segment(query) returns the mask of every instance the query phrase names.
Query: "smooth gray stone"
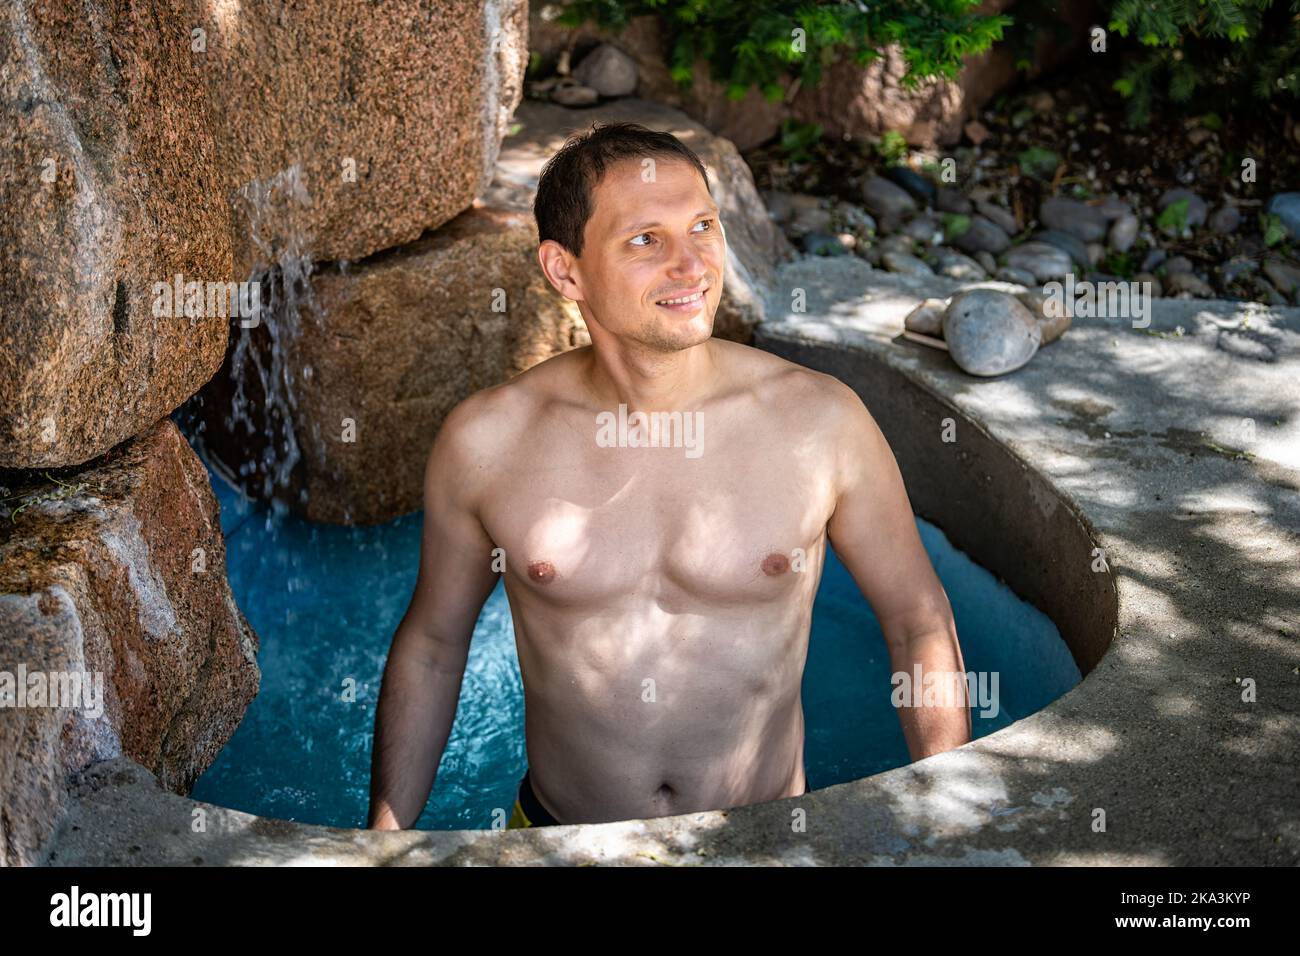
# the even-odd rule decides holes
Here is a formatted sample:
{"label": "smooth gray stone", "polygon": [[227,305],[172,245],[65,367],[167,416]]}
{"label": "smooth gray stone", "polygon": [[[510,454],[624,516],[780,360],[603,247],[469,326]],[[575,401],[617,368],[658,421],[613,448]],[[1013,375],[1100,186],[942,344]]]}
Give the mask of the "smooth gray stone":
{"label": "smooth gray stone", "polygon": [[914,198],[895,183],[876,175],[871,175],[864,183],[862,189],[862,203],[871,214],[877,218],[886,229],[893,230],[901,220],[915,211],[917,207]]}
{"label": "smooth gray stone", "polygon": [[1039,216],[1040,222],[1050,230],[1057,230],[1065,232],[1078,238],[1085,243],[1102,241],[1107,235],[1108,221],[1102,210],[1073,199],[1054,197],[1043,201],[1040,207]]}
{"label": "smooth gray stone", "polygon": [[1034,316],[1020,301],[1010,294],[990,289],[976,289],[955,295],[944,314],[943,333],[951,356],[956,364],[969,374],[980,376],[997,376],[1024,366],[1037,351],[1041,343],[1042,329]]}
{"label": "smooth gray stone", "polygon": [[1013,214],[1009,211],[984,200],[980,200],[975,204],[977,212],[991,221],[1009,235],[1013,235],[1020,231],[1019,227]]}
{"label": "smooth gray stone", "polygon": [[882,256],[882,262],[889,271],[907,275],[922,277],[934,276],[934,272],[925,262],[914,256],[893,251],[887,251]]}
{"label": "smooth gray stone", "polygon": [[1030,241],[1011,249],[1006,255],[1004,265],[1031,273],[1037,281],[1043,282],[1064,277],[1073,272],[1075,267],[1069,255],[1054,245],[1037,241]]}
{"label": "smooth gray stone", "polygon": [[934,271],[941,275],[964,281],[982,281],[987,278],[987,273],[981,264],[973,259],[959,252],[941,247],[934,252],[933,259]]}
{"label": "smooth gray stone", "polygon": [[1138,233],[1140,224],[1138,218],[1130,212],[1122,215],[1114,220],[1109,228],[1108,241],[1111,248],[1119,252],[1127,252],[1135,243]]}
{"label": "smooth gray stone", "polygon": [[1090,267],[1091,262],[1086,245],[1074,235],[1057,230],[1043,230],[1034,234],[1033,240],[1055,246],[1067,254],[1077,266],[1083,269]]}
{"label": "smooth gray stone", "polygon": [[1266,212],[1279,217],[1292,238],[1300,239],[1300,192],[1284,192],[1273,195],[1266,207]]}
{"label": "smooth gray stone", "polygon": [[989,219],[978,215],[971,218],[970,228],[963,234],[952,239],[951,244],[968,253],[984,251],[995,255],[1005,250],[1010,244],[1010,237],[999,227]]}

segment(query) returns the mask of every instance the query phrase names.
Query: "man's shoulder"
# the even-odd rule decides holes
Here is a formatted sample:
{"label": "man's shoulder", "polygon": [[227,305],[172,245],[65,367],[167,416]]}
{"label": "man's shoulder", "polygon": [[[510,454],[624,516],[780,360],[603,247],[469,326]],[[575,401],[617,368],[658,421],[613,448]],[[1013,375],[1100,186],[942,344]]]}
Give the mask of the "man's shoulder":
{"label": "man's shoulder", "polygon": [[549,358],[501,383],[473,393],[459,402],[445,418],[435,439],[432,454],[444,451],[459,459],[483,462],[495,459],[505,450],[516,445],[548,402],[563,391],[563,385],[580,348]]}
{"label": "man's shoulder", "polygon": [[722,353],[730,364],[737,379],[746,383],[746,387],[762,406],[794,415],[808,421],[840,421],[853,418],[866,411],[862,401],[851,388],[833,376],[806,367],[764,350],[720,339]]}

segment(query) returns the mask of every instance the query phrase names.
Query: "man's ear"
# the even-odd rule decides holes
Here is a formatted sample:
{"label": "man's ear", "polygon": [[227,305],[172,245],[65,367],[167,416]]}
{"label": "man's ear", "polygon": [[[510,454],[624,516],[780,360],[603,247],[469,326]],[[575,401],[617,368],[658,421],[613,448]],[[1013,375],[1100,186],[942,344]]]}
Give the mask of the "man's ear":
{"label": "man's ear", "polygon": [[538,250],[538,260],[544,274],[553,287],[564,296],[575,301],[582,301],[584,297],[580,277],[577,270],[575,257],[556,241],[547,239],[540,244]]}

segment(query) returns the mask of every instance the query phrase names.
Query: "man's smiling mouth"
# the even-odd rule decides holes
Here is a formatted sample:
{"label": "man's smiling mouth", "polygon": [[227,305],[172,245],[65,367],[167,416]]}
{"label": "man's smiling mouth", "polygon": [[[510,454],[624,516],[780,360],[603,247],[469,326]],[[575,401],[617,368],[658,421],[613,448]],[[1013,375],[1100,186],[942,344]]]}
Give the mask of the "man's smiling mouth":
{"label": "man's smiling mouth", "polygon": [[695,292],[676,297],[666,299],[656,300],[657,305],[669,307],[680,307],[692,304],[702,299],[708,287]]}

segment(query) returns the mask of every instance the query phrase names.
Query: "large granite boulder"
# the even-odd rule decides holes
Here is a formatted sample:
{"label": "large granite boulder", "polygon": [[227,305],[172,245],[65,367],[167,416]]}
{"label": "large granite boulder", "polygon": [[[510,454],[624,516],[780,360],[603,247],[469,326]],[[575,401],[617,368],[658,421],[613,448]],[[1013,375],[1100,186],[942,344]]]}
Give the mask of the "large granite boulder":
{"label": "large granite boulder", "polygon": [[700,157],[709,173],[711,194],[719,207],[729,249],[722,296],[715,318],[714,335],[736,341],[748,342],[757,323],[762,320],[765,298],[773,283],[777,264],[793,257],[793,251],[784,235],[768,215],[754,184],[752,173],[733,145],[676,109],[637,98],[624,98],[579,111],[532,100],[523,102],[515,114],[521,130],[503,140],[495,179],[483,198],[494,205],[531,212],[537,183],[544,162],[560,148],[568,136],[596,124],[634,122],[673,134]]}
{"label": "large granite boulder", "polygon": [[231,212],[222,187],[221,160],[190,48],[188,3],[179,1],[83,8],[78,3],[7,2],[0,13],[0,297],[0,468],[56,467],[83,463],[161,419],[211,377],[223,359],[227,321],[154,316],[151,289],[154,282],[170,282],[176,273],[195,280],[225,280],[232,274]]}
{"label": "large granite boulder", "polygon": [[[0,710],[0,865],[35,863],[63,808],[68,777],[99,760],[123,755],[150,769],[168,789],[185,794],[234,732],[259,687],[258,640],[234,602],[228,585],[218,505],[202,464],[170,420],[163,420],[143,435],[117,447],[84,469],[58,472],[0,472],[0,613],[0,693],[12,695]],[[88,675],[88,694],[72,701],[41,696],[39,675]]]}
{"label": "large granite boulder", "polygon": [[[536,263],[537,233],[530,213],[477,206],[412,244],[311,276],[310,295],[302,298],[294,315],[279,316],[266,326],[232,338],[231,361],[201,394],[204,446],[210,458],[255,497],[279,497],[310,520],[347,524],[374,524],[421,508],[423,465],[445,414],[470,393],[499,383],[553,355],[590,342],[576,305],[553,290]],[[287,334],[273,323],[292,320],[297,330]],[[268,398],[261,388],[266,380],[279,389]]]}
{"label": "large granite boulder", "polygon": [[314,260],[356,259],[413,240],[464,211],[491,179],[498,147],[521,95],[527,56],[527,0],[427,0],[378,4],[365,0],[327,0],[301,5],[274,0],[243,0],[227,15],[196,12],[196,22],[208,26],[207,53],[195,56],[195,67],[207,84],[227,166],[227,185],[236,213],[236,273],[243,278],[258,265],[274,265],[283,249],[300,248]]}
{"label": "large granite boulder", "polygon": [[415,239],[467,209],[491,179],[501,138],[520,97],[528,49],[525,0],[433,0],[377,5],[365,0],[332,0],[306,5],[260,0],[214,6],[202,0],[156,0],[103,7],[26,0],[6,5],[0,21],[0,246],[6,254],[0,294],[0,466],[26,468],[82,464],[166,416],[207,381],[221,364],[231,323],[229,309],[176,318],[155,313],[154,283],[262,281],[267,268],[362,257]]}

